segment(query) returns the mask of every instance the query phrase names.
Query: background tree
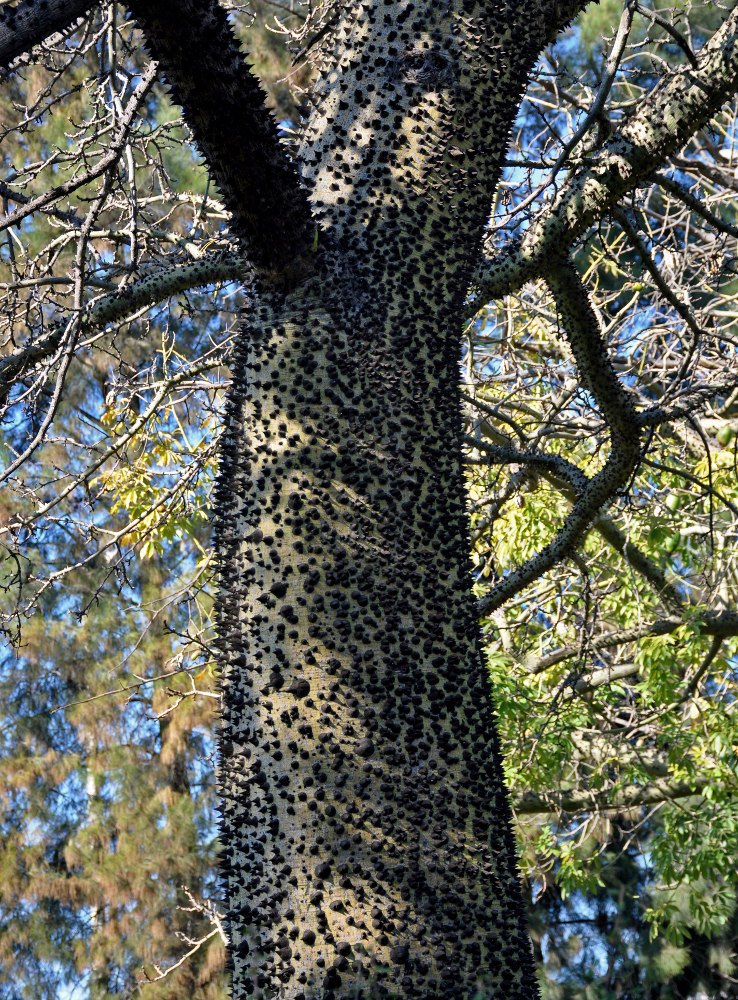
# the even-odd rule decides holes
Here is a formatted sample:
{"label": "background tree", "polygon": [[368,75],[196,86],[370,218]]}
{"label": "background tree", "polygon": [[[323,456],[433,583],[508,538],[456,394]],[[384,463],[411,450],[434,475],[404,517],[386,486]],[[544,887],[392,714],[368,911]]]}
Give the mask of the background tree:
{"label": "background tree", "polygon": [[[539,894],[555,877],[560,919],[581,918],[581,888],[609,877],[634,849],[641,872],[641,905],[670,933],[650,945],[642,914],[608,905],[615,928],[636,917],[652,950],[650,989],[697,989],[699,976],[684,980],[699,938],[715,943],[702,949],[702,985],[729,990],[731,966],[718,945],[734,911],[734,587],[729,543],[734,528],[733,351],[731,328],[732,15],[704,8],[657,14],[627,8],[612,48],[602,40],[604,23],[616,30],[621,11],[598,7],[539,65],[499,193],[490,240],[491,267],[479,267],[465,361],[471,495],[482,611],[489,612],[493,674],[529,878]],[[113,219],[92,230],[99,249],[85,286],[98,299],[84,318],[94,339],[81,345],[65,376],[53,427],[64,429],[25,461],[20,495],[7,505],[22,521],[9,520],[28,561],[11,550],[9,581],[24,587],[13,617],[72,579],[71,536],[78,544],[77,560],[99,570],[88,600],[105,578],[123,578],[126,546],[151,559],[180,550],[178,572],[197,568],[191,550],[193,506],[200,504],[212,469],[212,417],[203,422],[221,376],[224,353],[209,350],[208,335],[224,331],[227,352],[232,286],[225,286],[214,307],[201,297],[149,312],[151,303],[211,278],[237,277],[243,264],[234,252],[206,242],[224,220],[215,189],[191,170],[159,91],[150,91],[141,130],[130,144],[137,166],[132,197],[124,142],[115,147],[105,205]],[[558,563],[502,609],[497,605],[529,576],[508,572],[558,537],[554,557],[580,542],[594,502],[581,476],[602,470],[608,431],[593,389],[576,391],[579,377],[561,333],[562,302],[579,288],[520,282],[545,273],[552,250],[569,241],[590,302],[612,346],[611,360],[641,412],[653,421],[641,448],[641,465],[622,496],[596,515],[594,529],[573,560],[570,575]],[[53,381],[64,364],[64,324],[53,324],[75,298],[59,296],[72,255],[60,251],[79,243],[81,224],[58,210],[76,201],[61,185],[22,219],[53,224],[35,265],[10,277],[7,290],[18,348],[5,364],[13,407],[8,442],[17,453],[38,432]],[[79,69],[71,81],[98,80],[77,53],[114,53],[110,73],[124,73],[136,85],[144,69],[130,26],[114,6],[77,46],[58,47],[64,68],[47,96],[49,121],[58,114],[58,140],[70,172],[88,199],[104,174],[88,177],[74,157],[87,155],[86,167],[106,146],[105,89],[85,122],[91,145],[65,136],[64,74]],[[208,611],[197,590],[171,582],[193,626],[182,664],[195,679],[181,704],[207,705],[208,654],[197,616]],[[49,192],[49,151],[18,156],[13,194]],[[162,971],[218,927],[190,934],[190,943],[160,945]],[[8,257],[29,267],[24,238],[10,229]],[[288,25],[309,40],[319,34],[331,11],[316,12],[316,23]],[[45,317],[32,351],[23,341],[28,315]],[[76,401],[93,400],[92,419],[81,431]],[[159,983],[174,983],[207,944]],[[34,108],[21,95],[15,115],[24,123]],[[142,194],[148,169],[165,190]],[[576,970],[552,976],[579,990]],[[611,488],[620,457],[598,481]],[[127,326],[137,308],[148,325]],[[176,193],[189,184],[196,189],[190,202]],[[165,906],[170,928],[178,929],[171,902]],[[509,292],[499,309],[486,298]],[[152,716],[164,705],[143,700]],[[190,307],[208,322],[187,320]],[[69,463],[70,440],[81,463]]]}

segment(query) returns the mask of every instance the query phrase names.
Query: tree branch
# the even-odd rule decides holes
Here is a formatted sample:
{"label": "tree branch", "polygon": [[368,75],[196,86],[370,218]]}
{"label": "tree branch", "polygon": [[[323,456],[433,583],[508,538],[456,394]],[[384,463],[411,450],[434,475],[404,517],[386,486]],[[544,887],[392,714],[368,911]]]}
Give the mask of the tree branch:
{"label": "tree branch", "polygon": [[[467,435],[465,441],[470,447],[483,452],[492,464],[517,464],[536,471],[573,503],[582,495],[590,480],[577,466],[561,456],[534,451],[521,451],[505,445],[492,444]],[[592,526],[611,547],[617,551],[636,572],[651,584],[658,596],[665,601],[666,605],[680,615],[684,609],[684,603],[673,583],[667,580],[664,571],[639,549],[611,519],[602,513],[595,517]]]}
{"label": "tree branch", "polygon": [[673,166],[686,173],[696,173],[717,186],[738,192],[738,181],[732,171],[724,170],[716,165],[702,160],[674,156],[670,158]]}
{"label": "tree branch", "polygon": [[69,28],[97,4],[96,0],[47,0],[43,3],[36,0],[23,0],[17,6],[0,8],[0,68],[7,68],[12,61],[35,46],[51,35]]}
{"label": "tree branch", "polygon": [[516,212],[520,212],[539,197],[553,182],[572,152],[585,136],[595,122],[601,119],[605,103],[614,83],[621,60],[627,43],[633,20],[634,6],[633,2],[627,2],[624,6],[618,30],[610,53],[605,64],[603,78],[594,100],[585,117],[571,138],[567,140],[549,175],[543,183],[516,207]]}
{"label": "tree branch", "polygon": [[[685,624],[685,618],[675,616],[658,620],[636,628],[618,631],[593,638],[589,644],[589,648],[595,651],[614,648],[650,636],[658,636],[672,633]],[[692,619],[699,627],[701,633],[723,639],[738,635],[738,613],[733,611],[706,611],[697,615]],[[527,658],[522,664],[529,673],[537,674],[567,659],[581,654],[581,644],[563,646],[538,658]]]}
{"label": "tree branch", "polygon": [[668,580],[663,570],[635,545],[617,525],[608,516],[600,515],[594,520],[594,528],[607,543],[625,559],[629,566],[651,585],[655,592],[664,602],[669,611],[683,612],[685,604],[673,583]]}
{"label": "tree branch", "polygon": [[[466,443],[487,455],[490,462],[497,464],[517,464],[536,471],[574,503],[582,495],[590,480],[578,467],[561,456],[535,452],[526,452],[489,443],[467,436]],[[636,572],[651,584],[655,591],[665,602],[667,606],[679,613],[683,612],[685,604],[674,586],[666,577],[664,571],[640,550],[608,516],[601,514],[595,517],[592,526],[611,547],[617,551]],[[479,606],[485,607],[483,597]]]}
{"label": "tree branch", "polygon": [[622,679],[639,673],[640,667],[634,663],[623,663],[592,671],[576,680],[571,687],[563,693],[564,699],[571,699],[583,694],[588,693],[602,686],[608,685]]}
{"label": "tree branch", "polygon": [[575,497],[584,492],[590,480],[577,466],[561,456],[535,451],[523,451],[486,442],[467,435],[464,440],[470,447],[484,452],[493,464],[519,464],[543,473],[549,472],[556,479],[563,479],[569,486]]}
{"label": "tree branch", "polygon": [[655,12],[648,9],[640,3],[636,3],[635,8],[642,16],[646,17],[663,28],[675,41],[682,50],[693,68],[697,69],[699,64],[695,55],[684,36],[677,30],[675,26]]}
{"label": "tree branch", "polygon": [[[42,203],[36,206],[37,210],[45,211],[50,215],[74,226],[82,226],[83,218],[73,211],[66,211],[53,207],[46,208]],[[25,206],[36,200],[30,196],[14,190],[4,183],[0,181],[0,198]]]}
{"label": "tree branch", "polygon": [[[118,291],[100,298],[84,311],[80,320],[80,333],[89,332],[111,323],[120,323],[140,309],[156,303],[181,292],[222,281],[243,280],[246,263],[233,251],[219,251],[201,259],[162,269],[128,284]],[[54,322],[39,339],[27,343],[0,359],[0,409],[4,404],[16,380],[53,355],[59,346],[68,322],[65,318]]]}
{"label": "tree branch", "polygon": [[664,804],[671,801],[700,795],[714,781],[709,775],[689,782],[679,782],[666,779],[654,781],[644,785],[613,789],[592,790],[558,789],[542,793],[526,792],[512,800],[513,811],[519,815],[546,815],[564,813],[572,814],[581,812],[623,810],[648,805]]}
{"label": "tree branch", "polygon": [[249,71],[238,41],[218,0],[130,0],[129,7],[144,33],[147,47],[160,64],[177,103],[181,104],[187,122],[232,215],[232,228],[244,246],[245,255],[265,279],[281,284],[295,280],[312,268],[311,247],[315,230],[304,190],[300,187],[298,173],[279,140],[276,123],[264,104],[264,94],[255,76]]}
{"label": "tree branch", "polygon": [[[479,615],[488,615],[557,563],[571,555],[585,535],[598,511],[627,483],[639,458],[640,431],[631,399],[620,384],[607,355],[607,348],[603,339],[586,290],[573,264],[568,259],[558,258],[549,263],[545,277],[561,314],[562,324],[573,353],[583,385],[593,396],[609,428],[611,441],[611,452],[603,469],[586,482],[564,524],[554,539],[538,553],[511,572],[477,603]],[[571,481],[569,470],[563,474]]]}
{"label": "tree branch", "polygon": [[709,209],[700,199],[689,191],[684,185],[658,171],[652,176],[658,185],[671,194],[706,221],[708,225],[717,231],[738,238],[738,228],[723,220]]}
{"label": "tree branch", "polygon": [[543,272],[552,252],[562,253],[598,219],[614,207],[624,195],[647,181],[669,156],[680,150],[689,138],[712,119],[735,92],[738,69],[738,8],[734,8],[721,27],[697,54],[698,68],[681,67],[666,75],[633,115],[587,164],[577,171],[539,215],[519,242],[490,255],[478,268],[473,281],[479,288],[476,304],[499,298],[514,291]]}
{"label": "tree branch", "polygon": [[69,194],[102,175],[112,167],[121,156],[130,135],[137,112],[155,80],[158,67],[156,62],[151,62],[145,71],[127,103],[117,132],[108,149],[95,165],[83,174],[71,178],[67,181],[25,202],[23,206],[0,218],[0,232],[19,222],[27,216],[65,195]]}
{"label": "tree branch", "polygon": [[[612,215],[625,234],[641,261],[644,267],[649,273],[662,296],[667,300],[692,332],[696,338],[701,337],[702,331],[696,321],[689,307],[684,303],[680,301],[663,277],[645,242],[639,235],[637,230],[630,222],[624,212],[618,209],[614,209]],[[679,377],[675,381],[680,381]]]}
{"label": "tree branch", "polygon": [[668,406],[658,404],[641,411],[638,415],[638,422],[642,428],[652,427],[679,419],[690,415],[701,406],[717,396],[731,394],[738,386],[738,378],[734,377],[729,380],[720,380],[693,390],[687,389],[673,395],[674,402]]}

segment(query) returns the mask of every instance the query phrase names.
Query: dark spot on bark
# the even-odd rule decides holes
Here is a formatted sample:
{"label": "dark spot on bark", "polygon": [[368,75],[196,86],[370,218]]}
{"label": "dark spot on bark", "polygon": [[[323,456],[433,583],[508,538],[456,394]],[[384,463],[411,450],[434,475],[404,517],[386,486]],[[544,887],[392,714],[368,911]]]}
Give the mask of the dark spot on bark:
{"label": "dark spot on bark", "polygon": [[409,947],[404,944],[390,948],[390,961],[396,964],[401,964],[407,962],[409,955]]}
{"label": "dark spot on bark", "polygon": [[287,689],[288,691],[298,698],[304,698],[310,693],[310,684],[306,678],[298,678],[293,680]]}

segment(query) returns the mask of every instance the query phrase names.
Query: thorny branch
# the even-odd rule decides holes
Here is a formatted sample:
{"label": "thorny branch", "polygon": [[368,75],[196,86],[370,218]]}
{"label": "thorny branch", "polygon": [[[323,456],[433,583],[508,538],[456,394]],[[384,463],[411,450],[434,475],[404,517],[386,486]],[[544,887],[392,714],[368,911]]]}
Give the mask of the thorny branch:
{"label": "thorny branch", "polygon": [[738,10],[734,9],[721,27],[698,53],[698,70],[679,67],[666,74],[659,84],[590,160],[574,171],[553,199],[538,213],[522,239],[490,253],[475,275],[479,304],[513,292],[540,274],[552,249],[561,254],[631,191],[646,183],[672,153],[677,153],[692,136],[716,115],[733,95],[738,64]]}
{"label": "thorny branch", "polygon": [[573,354],[582,384],[592,395],[607,423],[610,435],[611,451],[604,468],[584,484],[578,492],[574,506],[556,537],[543,549],[521,566],[512,571],[478,602],[480,615],[487,615],[574,551],[588,530],[596,514],[627,482],[634,470],[639,456],[640,435],[635,411],[631,400],[619,383],[607,356],[607,350],[583,285],[571,263],[565,259],[555,259],[547,270],[546,279],[561,315],[562,325]]}
{"label": "thorny branch", "polygon": [[94,0],[47,0],[43,4],[32,0],[23,0],[12,7],[5,6],[0,11],[0,67],[7,67],[15,59],[50,36],[70,28],[94,6]]}
{"label": "thorny branch", "polygon": [[183,108],[186,120],[231,213],[233,232],[241,239],[249,263],[277,283],[292,280],[311,266],[309,253],[314,231],[306,195],[299,183],[297,171],[280,144],[277,125],[264,104],[264,94],[255,75],[249,70],[246,58],[220,4],[215,0],[131,0],[130,6],[143,31],[147,47],[159,61],[177,103]]}
{"label": "thorny branch", "polygon": [[[574,761],[562,787],[514,797],[519,815],[560,816],[563,830],[576,813],[624,812],[628,815],[703,794],[710,781],[673,779],[673,762],[661,760],[659,780],[637,785],[624,773],[633,746],[645,761],[671,726],[688,723],[709,691],[718,691],[714,711],[729,705],[736,674],[720,651],[738,637],[737,581],[733,552],[738,532],[728,469],[735,484],[738,381],[733,288],[736,231],[731,202],[737,156],[724,143],[736,114],[734,96],[737,18],[735,9],[695,56],[677,29],[669,30],[690,64],[658,71],[662,81],[633,100],[639,74],[631,69],[620,74],[629,99],[619,102],[618,79],[598,116],[583,117],[593,103],[573,80],[567,92],[570,130],[562,129],[562,103],[551,103],[564,77],[554,58],[529,96],[532,121],[539,115],[540,132],[520,130],[511,164],[512,174],[495,207],[486,260],[480,265],[469,315],[493,298],[469,329],[465,360],[469,475],[472,488],[472,528],[482,609],[515,676],[519,703],[548,688],[558,692],[549,709],[560,733],[566,732],[566,705],[575,705],[588,717],[584,730],[603,740],[604,756],[597,768],[586,754]],[[591,365],[600,389],[586,380],[581,357],[554,338],[566,293],[556,278],[567,272],[551,264],[570,253],[609,353]],[[673,649],[675,696],[650,719],[637,708],[646,680],[642,658],[653,648]],[[561,510],[561,514],[521,566],[511,570],[506,537],[519,520],[536,539],[542,534],[525,511]],[[581,121],[599,129],[548,201],[534,196],[573,137],[582,138]],[[579,531],[572,524],[573,507],[610,462],[619,467],[599,506],[586,513]],[[637,622],[622,627],[610,604],[623,586],[638,600]],[[593,591],[589,617],[573,574],[557,560],[585,560]],[[731,795],[731,783],[712,777],[720,794]],[[717,131],[701,132],[707,119],[718,117]],[[529,762],[541,735],[529,734]],[[528,181],[521,186],[519,172],[527,165]],[[649,537],[665,538],[655,550]],[[689,425],[697,416],[700,435]]]}

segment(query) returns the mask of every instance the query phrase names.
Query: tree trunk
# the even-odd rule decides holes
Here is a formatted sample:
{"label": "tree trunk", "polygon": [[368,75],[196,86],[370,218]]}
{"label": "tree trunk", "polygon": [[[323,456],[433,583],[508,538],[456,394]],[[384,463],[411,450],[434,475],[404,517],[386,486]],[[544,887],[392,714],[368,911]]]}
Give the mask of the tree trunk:
{"label": "tree trunk", "polygon": [[432,364],[422,345],[437,340],[433,326],[408,316],[394,328],[362,324],[351,308],[352,298],[335,278],[291,296],[272,322],[249,326],[232,399],[221,492],[224,638],[228,651],[221,763],[226,878],[236,982],[264,997],[281,981],[289,997],[372,995],[375,981],[404,997],[457,996],[490,995],[494,983],[508,996],[532,995],[507,809],[490,715],[489,688],[478,652],[465,553],[468,549],[459,450],[448,447],[460,434],[455,406],[456,351],[439,349]]}
{"label": "tree trunk", "polygon": [[218,500],[224,712],[221,736],[223,870],[234,971],[233,996],[304,998],[401,997],[410,1000],[532,999],[536,993],[487,680],[472,599],[458,391],[461,309],[520,96],[531,66],[564,12],[552,3],[366,3],[343,15],[335,30],[337,68],[326,74],[298,156],[320,228],[313,275],[292,289],[258,278],[240,344],[229,403]]}

